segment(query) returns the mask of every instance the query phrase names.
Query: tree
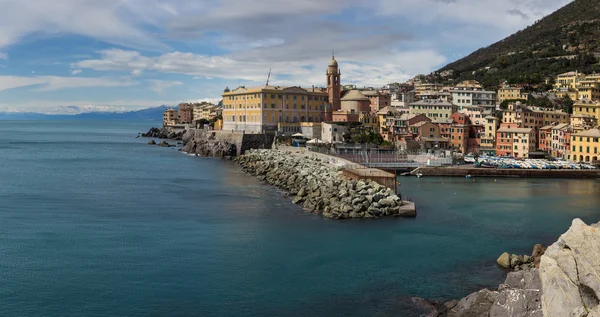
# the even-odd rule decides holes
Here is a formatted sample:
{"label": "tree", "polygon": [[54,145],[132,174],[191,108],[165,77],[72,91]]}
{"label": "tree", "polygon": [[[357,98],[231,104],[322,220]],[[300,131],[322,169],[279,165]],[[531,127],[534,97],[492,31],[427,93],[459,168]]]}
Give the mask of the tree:
{"label": "tree", "polygon": [[562,110],[567,113],[572,114],[573,112],[573,107],[574,101],[567,95],[565,95],[561,100]]}

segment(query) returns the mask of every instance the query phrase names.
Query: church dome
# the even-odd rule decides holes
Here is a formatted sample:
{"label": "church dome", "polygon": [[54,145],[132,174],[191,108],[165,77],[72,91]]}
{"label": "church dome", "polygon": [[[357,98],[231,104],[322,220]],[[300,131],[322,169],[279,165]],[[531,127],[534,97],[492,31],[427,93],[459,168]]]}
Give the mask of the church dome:
{"label": "church dome", "polygon": [[338,67],[338,64],[334,57],[333,56],[328,65],[330,67]]}

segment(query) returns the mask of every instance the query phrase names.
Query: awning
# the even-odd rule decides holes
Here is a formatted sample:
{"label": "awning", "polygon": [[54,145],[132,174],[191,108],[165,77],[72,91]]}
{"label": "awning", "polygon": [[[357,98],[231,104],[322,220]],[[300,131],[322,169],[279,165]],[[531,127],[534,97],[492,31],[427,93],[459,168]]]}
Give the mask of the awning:
{"label": "awning", "polygon": [[324,144],[327,143],[322,140],[316,139],[318,138],[313,138],[315,139],[312,139],[306,142],[308,144],[316,144],[320,143]]}
{"label": "awning", "polygon": [[294,137],[303,137],[305,136],[301,133],[297,133],[292,135]]}

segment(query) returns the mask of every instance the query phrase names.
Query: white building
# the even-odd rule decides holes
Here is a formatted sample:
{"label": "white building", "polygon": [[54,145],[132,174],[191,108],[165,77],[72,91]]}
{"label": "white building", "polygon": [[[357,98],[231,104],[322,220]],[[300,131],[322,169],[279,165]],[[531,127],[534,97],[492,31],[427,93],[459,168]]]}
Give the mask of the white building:
{"label": "white building", "polygon": [[327,123],[323,122],[321,125],[321,138],[324,142],[329,143],[338,143],[344,141],[343,135],[348,132],[349,132],[349,128],[346,126],[339,125],[332,123]]}
{"label": "white building", "polygon": [[463,88],[455,87],[450,90],[452,97],[452,102],[459,107],[459,110],[463,109],[463,107],[476,106],[491,107],[495,107],[496,101],[497,93],[493,91],[487,91],[482,89],[474,88]]}

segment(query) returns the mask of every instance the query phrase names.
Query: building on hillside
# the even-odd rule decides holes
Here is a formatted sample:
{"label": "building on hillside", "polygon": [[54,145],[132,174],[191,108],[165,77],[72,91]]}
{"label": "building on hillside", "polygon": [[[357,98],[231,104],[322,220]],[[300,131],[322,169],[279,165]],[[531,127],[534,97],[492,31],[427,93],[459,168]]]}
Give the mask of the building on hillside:
{"label": "building on hillside", "polygon": [[463,154],[466,154],[468,150],[468,144],[469,140],[471,123],[468,116],[457,112],[452,115],[450,119],[452,119],[452,123],[450,128],[451,132],[450,145],[452,149]]}
{"label": "building on hillside", "polygon": [[182,124],[189,124],[193,122],[193,104],[183,103],[178,105],[178,109],[179,123]]}
{"label": "building on hillside", "polygon": [[440,127],[434,123],[421,121],[418,125],[417,137],[416,140],[421,143],[425,149],[447,149],[449,143],[448,139],[442,138],[440,134]]}
{"label": "building on hillside", "polygon": [[599,154],[600,146],[600,130],[596,128],[585,131],[571,135],[571,151],[569,159],[572,161],[590,163],[597,163]]}
{"label": "building on hillside", "polygon": [[483,125],[485,122],[485,117],[486,117],[492,113],[492,112],[487,109],[480,106],[472,106],[468,107],[462,107],[464,108],[458,111],[458,112],[468,116],[472,124],[479,125]]}
{"label": "building on hillside", "polygon": [[600,102],[596,101],[588,100],[579,100],[574,103],[573,108],[573,115],[590,115],[596,118],[597,121],[600,121]]}
{"label": "building on hillside", "polygon": [[170,108],[163,112],[163,127],[175,125],[179,123],[178,120],[178,111],[172,108]]}
{"label": "building on hillside", "polygon": [[328,122],[321,122],[321,138],[324,142],[329,143],[340,143],[344,142],[344,137],[343,139],[344,134],[349,132],[349,128],[346,126]]}
{"label": "building on hillside", "polygon": [[454,113],[458,111],[458,107],[452,103],[447,101],[439,100],[433,100],[421,100],[413,103],[409,105],[410,114],[423,114],[434,121],[438,118],[449,118]]}
{"label": "building on hillside", "polygon": [[359,121],[361,124],[361,128],[366,129],[380,133],[379,132],[379,125],[378,116],[377,114],[367,113],[360,113],[359,116]]}
{"label": "building on hillside", "polygon": [[442,89],[442,85],[440,84],[428,83],[416,83],[414,86],[415,96],[415,100],[419,100],[423,99],[422,96],[428,95],[432,93],[438,92]]}
{"label": "building on hillside", "polygon": [[440,127],[440,133],[442,137],[447,139],[450,140],[452,136],[451,127],[454,121],[450,118],[439,118],[431,121]]}
{"label": "building on hillside", "polygon": [[572,115],[571,118],[570,124],[572,128],[574,133],[577,133],[585,131],[595,127],[598,126],[598,120],[594,116],[587,114],[575,114],[577,115]]}
{"label": "building on hillside", "polygon": [[521,87],[516,87],[507,85],[503,85],[502,87],[498,89],[498,103],[501,103],[506,100],[529,100],[530,96],[530,94],[524,91],[525,90]]}
{"label": "building on hillside", "polygon": [[485,119],[484,130],[481,136],[481,151],[490,154],[495,154],[496,150],[496,135],[499,128],[500,123],[500,119],[494,116],[487,116]]}
{"label": "building on hillside", "polygon": [[561,110],[545,110],[540,112],[544,113],[543,114],[543,125],[564,124],[569,124],[571,115]]}
{"label": "building on hillside", "polygon": [[569,124],[559,124],[552,127],[551,146],[551,155],[556,158],[567,159],[570,154],[570,145],[572,130]]}
{"label": "building on hillside", "polygon": [[548,125],[540,128],[538,134],[538,149],[545,152],[550,153],[551,153],[552,149],[552,131],[553,125]]}
{"label": "building on hillside", "polygon": [[511,156],[517,158],[527,158],[530,152],[535,151],[536,145],[536,138],[534,129],[530,128],[518,128],[516,123],[501,123],[500,127],[497,132],[496,139],[496,155],[501,156]]}
{"label": "building on hillside", "polygon": [[379,132],[385,139],[389,141],[387,138],[387,134],[393,133],[394,122],[398,116],[399,117],[403,114],[394,107],[386,107],[377,112],[379,128]]}
{"label": "building on hillside", "polygon": [[381,92],[377,90],[371,89],[366,90],[361,90],[362,95],[366,96],[370,101],[370,111],[375,114],[381,109],[385,107],[391,106],[391,98],[390,94]]}
{"label": "building on hillside", "polygon": [[595,101],[600,101],[600,81],[594,80],[586,80],[588,79],[578,82],[577,87],[577,95],[575,99],[572,100],[576,100],[585,99]]}
{"label": "building on hillside", "polygon": [[481,90],[483,89],[481,85],[478,81],[474,80],[465,80],[455,85],[456,88],[463,89],[472,89]]}
{"label": "building on hillside", "polygon": [[464,107],[475,106],[480,106],[495,107],[496,103],[496,92],[492,91],[487,91],[482,89],[472,88],[462,88],[456,87],[449,90],[452,96],[452,100],[453,104],[457,105],[459,110]]}
{"label": "building on hillside", "polygon": [[576,89],[578,82],[586,77],[585,74],[576,71],[573,71],[561,74],[556,76],[554,85],[554,89],[558,90],[561,89]]}

